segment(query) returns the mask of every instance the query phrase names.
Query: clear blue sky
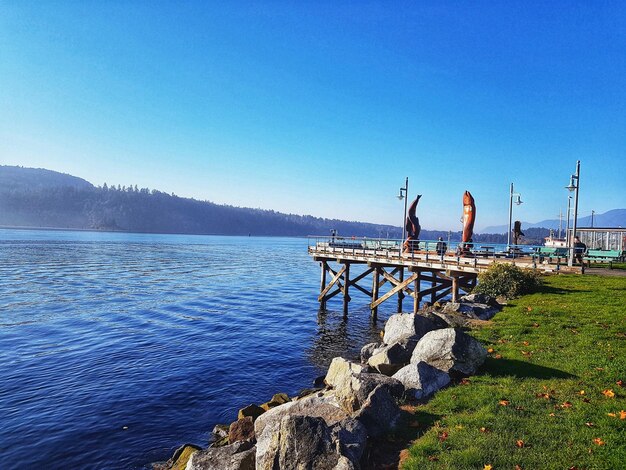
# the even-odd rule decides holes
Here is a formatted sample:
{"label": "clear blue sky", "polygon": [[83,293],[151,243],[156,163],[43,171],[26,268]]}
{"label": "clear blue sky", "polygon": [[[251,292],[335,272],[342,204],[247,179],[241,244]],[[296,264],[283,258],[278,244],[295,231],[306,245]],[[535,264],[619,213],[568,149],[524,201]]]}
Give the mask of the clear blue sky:
{"label": "clear blue sky", "polygon": [[514,182],[525,203],[515,209],[514,218],[532,222],[557,216],[567,203],[566,185],[578,159],[582,160],[580,215],[626,207],[626,11],[625,2],[441,2],[269,2],[41,1],[5,0],[0,3],[0,164],[42,167],[77,175],[97,184],[134,184],[216,202],[320,216],[400,225],[404,206],[394,197],[408,175],[411,195],[423,194],[417,213],[425,229],[459,229],[463,192],[470,189],[477,203],[477,227],[507,223],[509,183]]}

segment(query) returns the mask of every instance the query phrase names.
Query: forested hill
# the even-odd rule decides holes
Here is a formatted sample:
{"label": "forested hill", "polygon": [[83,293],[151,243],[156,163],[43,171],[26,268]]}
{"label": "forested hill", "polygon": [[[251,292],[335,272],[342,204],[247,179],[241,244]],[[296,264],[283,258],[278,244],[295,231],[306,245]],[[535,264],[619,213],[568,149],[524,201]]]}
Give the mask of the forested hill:
{"label": "forested hill", "polygon": [[48,170],[4,166],[0,166],[0,226],[41,227],[77,229],[117,230],[137,232],[240,235],[302,236],[313,234],[327,235],[334,228],[343,236],[399,237],[399,227],[319,218],[315,217],[280,213],[274,211],[227,206],[185,198],[145,188],[113,186],[96,187],[82,179]]}
{"label": "forested hill", "polygon": [[[181,197],[155,190],[133,186],[110,186],[96,187],[83,179],[49,170],[4,166],[0,166],[0,227],[40,227],[70,229],[114,230],[136,232],[271,236],[329,235],[331,229],[336,229],[341,236],[401,238],[401,227],[288,214],[267,210],[236,207]],[[440,236],[460,241],[460,232],[453,232],[422,230],[421,239],[433,240]],[[479,234],[473,238],[477,242],[506,243],[506,234]],[[532,229],[526,232],[526,243],[539,243],[548,232],[544,229]]]}

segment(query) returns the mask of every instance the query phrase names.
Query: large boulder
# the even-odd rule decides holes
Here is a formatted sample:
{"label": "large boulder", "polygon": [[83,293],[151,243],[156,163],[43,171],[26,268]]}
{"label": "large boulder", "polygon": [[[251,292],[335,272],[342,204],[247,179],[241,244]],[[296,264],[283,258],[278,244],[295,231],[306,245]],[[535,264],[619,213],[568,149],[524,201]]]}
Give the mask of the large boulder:
{"label": "large boulder", "polygon": [[436,368],[449,373],[456,373],[464,375],[472,375],[483,363],[487,355],[485,348],[476,340],[457,328],[447,328],[429,332],[418,342],[411,359],[411,363],[425,362]]}
{"label": "large boulder", "polygon": [[401,313],[393,315],[387,320],[384,331],[383,342],[388,345],[395,343],[404,338],[411,337],[418,340],[427,333],[438,328],[436,323],[423,315],[411,313]]}
{"label": "large boulder", "polygon": [[369,437],[379,437],[395,427],[397,421],[400,415],[400,410],[395,400],[386,387],[380,385],[373,390],[357,412],[352,416],[361,422],[365,427]]}
{"label": "large boulder", "polygon": [[349,413],[356,411],[376,387],[381,385],[388,389],[389,393],[395,397],[400,398],[404,391],[402,384],[397,380],[378,374],[364,372],[364,368],[358,364],[352,363],[342,358],[338,357],[333,359],[326,378],[326,382],[334,390],[338,403]]}
{"label": "large boulder", "polygon": [[364,425],[358,420],[352,418],[348,418],[336,424],[331,429],[333,441],[335,442],[338,452],[343,456],[347,457],[350,462],[357,468],[367,444],[367,431]]}
{"label": "large boulder", "polygon": [[390,376],[392,375],[409,362],[413,351],[417,343],[417,339],[413,337],[405,337],[394,343],[375,350],[373,355],[367,361],[368,365],[379,371],[381,373]]}
{"label": "large boulder", "polygon": [[441,311],[437,312],[433,312],[433,315],[445,322],[446,327],[459,328],[471,328],[473,320],[461,314],[453,313],[445,313]]}
{"label": "large boulder", "polygon": [[271,446],[273,436],[278,432],[282,418],[286,416],[305,416],[317,418],[322,418],[327,425],[331,426],[349,417],[348,413],[338,405],[337,398],[329,394],[324,396],[313,395],[275,407],[258,417],[255,423],[255,433],[257,441],[257,468],[273,468],[269,462],[273,462],[273,456]]}
{"label": "large boulder", "polygon": [[[272,470],[278,468],[282,470],[298,470],[302,469],[323,470],[331,470],[354,469],[359,468],[358,459],[366,442],[361,437],[365,432],[355,432],[355,429],[337,429],[329,427],[323,419],[314,417],[287,415],[281,419],[278,429],[273,433],[264,461],[257,461],[257,470]],[[355,439],[359,441],[360,451],[351,446],[345,456],[342,453],[342,449],[355,444]],[[336,439],[341,435],[349,441],[342,443]]]}
{"label": "large boulder", "polygon": [[479,303],[457,302],[448,302],[443,309],[443,313],[452,314],[458,314],[463,315],[469,318],[483,320],[490,320],[500,309],[487,304]]}
{"label": "large boulder", "polygon": [[193,453],[189,459],[185,470],[255,470],[255,457],[256,451],[253,445],[250,441],[244,441],[217,448],[211,448]]}
{"label": "large boulder", "polygon": [[392,376],[404,385],[407,393],[418,399],[422,399],[427,397],[450,383],[450,378],[447,373],[432,366],[424,362],[418,362],[409,364],[401,369]]}

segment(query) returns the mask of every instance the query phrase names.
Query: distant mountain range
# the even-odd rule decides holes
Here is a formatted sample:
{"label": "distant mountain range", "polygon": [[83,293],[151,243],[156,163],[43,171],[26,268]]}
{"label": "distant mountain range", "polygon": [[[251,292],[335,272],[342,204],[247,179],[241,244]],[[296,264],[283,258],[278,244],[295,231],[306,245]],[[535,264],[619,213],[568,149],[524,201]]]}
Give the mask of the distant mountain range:
{"label": "distant mountain range", "polygon": [[[594,214],[593,223],[593,227],[626,227],[626,209],[614,209],[601,214]],[[522,222],[522,229],[533,228],[559,229],[559,219],[548,219],[536,223]],[[500,225],[498,226],[489,226],[480,231],[480,233],[508,233],[508,225]],[[592,222],[590,216],[578,217],[578,227],[590,227]],[[562,227],[565,231],[566,222],[565,217],[562,222]]]}

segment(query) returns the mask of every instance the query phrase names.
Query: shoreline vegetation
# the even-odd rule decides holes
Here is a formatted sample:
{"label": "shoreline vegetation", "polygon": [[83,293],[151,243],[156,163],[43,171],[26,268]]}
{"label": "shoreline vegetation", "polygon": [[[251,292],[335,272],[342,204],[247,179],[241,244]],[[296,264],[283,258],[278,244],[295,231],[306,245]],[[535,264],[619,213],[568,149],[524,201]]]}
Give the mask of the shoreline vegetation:
{"label": "shoreline vegetation", "polygon": [[[307,457],[298,448],[297,459],[325,459],[335,465],[328,468],[360,468],[551,469],[618,469],[626,458],[626,392],[624,385],[626,370],[626,279],[620,277],[558,275],[545,277],[537,292],[509,301],[500,313],[491,298],[480,295],[464,296],[460,305],[449,303],[425,308],[419,315],[395,314],[386,323],[382,343],[366,345],[361,352],[361,364],[335,357],[323,382],[293,398],[279,393],[266,403],[241,408],[236,422],[214,428],[215,443],[207,449],[189,445],[181,446],[169,461],[153,465],[155,469],[234,469],[273,468],[273,464],[295,459],[294,436],[307,441]],[[449,336],[454,337],[447,347],[440,337],[435,339],[436,349],[425,345],[432,336]],[[398,393],[397,382],[402,381],[403,393]],[[440,369],[437,373],[430,369],[428,362]]]}

